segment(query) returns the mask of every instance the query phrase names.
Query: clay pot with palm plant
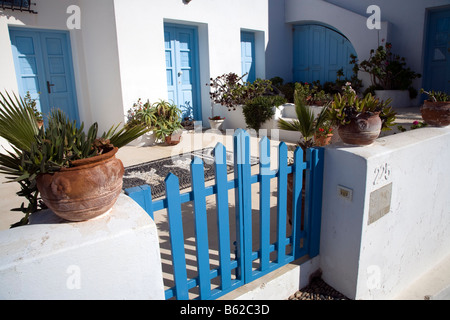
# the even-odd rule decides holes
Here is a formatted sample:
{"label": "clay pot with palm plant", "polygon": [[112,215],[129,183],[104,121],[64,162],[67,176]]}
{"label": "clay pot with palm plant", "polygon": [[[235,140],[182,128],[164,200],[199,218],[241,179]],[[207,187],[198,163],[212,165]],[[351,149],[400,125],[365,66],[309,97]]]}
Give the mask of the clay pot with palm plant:
{"label": "clay pot with palm plant", "polygon": [[0,135],[9,142],[12,150],[0,154],[0,172],[6,174],[10,182],[18,182],[22,188],[17,194],[26,198],[28,204],[23,203],[20,209],[25,215],[19,225],[27,223],[29,215],[41,209],[50,208],[55,214],[68,221],[84,221],[106,213],[115,203],[122,189],[123,163],[114,156],[118,149],[147,132],[147,127],[139,125],[119,129],[119,125],[113,126],[101,135],[98,135],[98,126],[96,122],[85,131],[83,122],[78,126],[75,121],[71,122],[61,110],[53,110],[49,116],[47,126],[38,128],[35,115],[23,98],[0,93]]}

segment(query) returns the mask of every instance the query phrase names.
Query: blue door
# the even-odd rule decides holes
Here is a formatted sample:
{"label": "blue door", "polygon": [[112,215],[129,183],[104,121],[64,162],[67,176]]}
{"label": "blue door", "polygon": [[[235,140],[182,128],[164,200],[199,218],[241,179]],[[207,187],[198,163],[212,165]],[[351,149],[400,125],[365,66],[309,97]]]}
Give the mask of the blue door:
{"label": "blue door", "polygon": [[300,25],[294,27],[294,41],[293,45],[294,53],[293,69],[295,82],[312,82],[318,80],[322,83],[329,81],[334,82],[337,77],[336,72],[342,68],[344,72],[344,77],[349,79],[353,74],[353,67],[350,63],[350,55],[356,53],[350,41],[344,36],[338,32],[327,27],[319,25]]}
{"label": "blue door", "polygon": [[427,90],[443,91],[444,92],[450,93],[450,9],[430,12],[428,20],[427,33],[427,38],[425,56],[424,70],[423,87]]}
{"label": "blue door", "polygon": [[65,112],[70,119],[79,122],[78,108],[77,105],[70,45],[68,32],[58,31],[42,31],[14,28],[10,28],[10,36],[19,90],[19,95],[24,96],[28,91],[32,98],[36,100],[37,107],[44,115],[44,121],[52,109],[58,108]]}
{"label": "blue door", "polygon": [[198,98],[199,94],[198,75],[199,75],[198,62],[197,28],[193,27],[170,24],[165,24],[164,28],[165,48],[166,71],[167,77],[168,97],[170,101],[176,104],[182,111],[182,118],[189,117],[200,121],[202,116],[200,102]]}
{"label": "blue door", "polygon": [[256,80],[255,59],[255,37],[254,33],[248,32],[241,32],[241,57],[242,75],[247,74],[243,79],[243,81],[253,82]]}

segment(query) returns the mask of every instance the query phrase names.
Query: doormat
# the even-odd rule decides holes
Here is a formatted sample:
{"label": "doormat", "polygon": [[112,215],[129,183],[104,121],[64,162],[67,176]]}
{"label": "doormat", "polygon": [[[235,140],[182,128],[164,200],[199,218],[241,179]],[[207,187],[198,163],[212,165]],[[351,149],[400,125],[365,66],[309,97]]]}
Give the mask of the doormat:
{"label": "doormat", "polygon": [[[205,178],[205,182],[215,178],[214,154],[213,154],[214,148],[210,147],[190,152],[171,157],[164,158],[152,161],[131,166],[125,168],[123,179],[123,189],[126,189],[147,184],[151,186],[152,200],[165,195],[165,185],[164,180],[170,172],[178,177],[180,186],[180,190],[187,188],[191,186],[191,180],[190,165],[194,157],[202,158],[204,164]],[[227,161],[227,172],[230,173],[234,171],[233,152],[227,151],[226,157]],[[252,166],[259,163],[259,158],[251,156],[250,163]]]}

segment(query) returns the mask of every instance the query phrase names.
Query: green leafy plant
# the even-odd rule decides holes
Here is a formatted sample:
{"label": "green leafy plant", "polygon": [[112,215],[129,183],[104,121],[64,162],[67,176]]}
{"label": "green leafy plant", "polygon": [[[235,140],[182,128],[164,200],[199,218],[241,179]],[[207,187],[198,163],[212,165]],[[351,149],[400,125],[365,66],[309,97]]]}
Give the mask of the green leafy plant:
{"label": "green leafy plant", "polygon": [[357,72],[359,70],[366,72],[370,74],[373,88],[384,90],[410,90],[410,95],[417,95],[417,91],[411,87],[413,80],[422,76],[420,74],[415,72],[408,67],[407,66],[405,58],[391,52],[392,46],[391,42],[384,45],[380,46],[375,50],[371,49],[369,59],[358,63],[356,56],[352,55],[352,59],[351,63],[354,64],[354,71]]}
{"label": "green leafy plant", "polygon": [[450,95],[448,95],[444,92],[438,91],[437,92],[432,90],[433,91],[426,91],[422,88],[420,91],[421,94],[425,93],[426,94],[427,94],[429,98],[428,100],[432,102],[445,102],[450,101]]}
{"label": "green leafy plant", "polygon": [[243,105],[249,100],[261,95],[268,91],[273,91],[270,79],[268,80],[257,79],[252,83],[241,80],[246,76],[246,74],[240,77],[234,73],[227,73],[229,74],[224,74],[215,78],[211,78],[209,84],[206,84],[211,87],[210,96],[211,100],[215,103],[217,103],[227,107],[229,111],[235,110],[237,105]]}
{"label": "green leafy plant", "polygon": [[382,130],[391,130],[391,128],[394,124],[396,112],[389,106],[392,100],[388,99],[385,101],[381,101],[373,96],[369,93],[363,98],[359,98],[356,93],[352,88],[350,83],[347,83],[343,89],[343,93],[336,94],[328,110],[329,118],[334,125],[339,126],[348,124],[361,113],[378,114],[382,121]]}
{"label": "green leafy plant", "polygon": [[115,147],[121,148],[149,130],[144,126],[140,125],[119,129],[119,125],[112,127],[98,138],[98,124],[94,123],[85,133],[83,122],[78,128],[75,121],[71,122],[61,110],[53,110],[49,116],[47,128],[42,127],[38,129],[36,117],[33,111],[22,98],[12,95],[0,93],[1,98],[0,103],[0,135],[8,141],[12,150],[0,154],[0,173],[5,174],[9,182],[18,182],[22,189],[16,194],[25,197],[28,203],[22,203],[21,207],[13,210],[23,212],[25,216],[18,225],[26,224],[31,213],[43,208],[43,204],[39,200],[39,192],[36,186],[36,179],[39,174],[59,171],[63,167],[71,167],[74,160],[88,158],[104,153]]}
{"label": "green leafy plant", "polygon": [[328,119],[327,107],[323,107],[319,115],[316,118],[311,107],[307,106],[307,92],[304,87],[297,86],[297,89],[294,95],[295,99],[295,108],[297,119],[295,119],[291,122],[280,118],[278,122],[278,127],[283,130],[293,131],[297,131],[301,133],[302,137],[298,144],[305,152],[307,148],[314,147],[314,137],[319,128],[322,128]]}
{"label": "green leafy plant", "polygon": [[320,83],[318,81],[312,84],[306,83],[295,83],[294,101],[300,97],[302,98],[305,97],[308,105],[316,105],[320,106],[328,104],[331,100],[331,96],[327,93],[320,87]]}
{"label": "green leafy plant", "polygon": [[264,123],[273,117],[275,113],[274,108],[286,103],[286,99],[280,96],[259,96],[247,101],[243,108],[243,112],[247,126],[257,131],[258,132],[262,125]]}
{"label": "green leafy plant", "polygon": [[132,127],[138,125],[145,125],[150,130],[154,130],[157,139],[163,140],[175,131],[182,128],[181,119],[181,110],[174,104],[164,100],[160,100],[152,104],[148,101],[144,103],[139,99],[128,111],[128,119],[126,127]]}

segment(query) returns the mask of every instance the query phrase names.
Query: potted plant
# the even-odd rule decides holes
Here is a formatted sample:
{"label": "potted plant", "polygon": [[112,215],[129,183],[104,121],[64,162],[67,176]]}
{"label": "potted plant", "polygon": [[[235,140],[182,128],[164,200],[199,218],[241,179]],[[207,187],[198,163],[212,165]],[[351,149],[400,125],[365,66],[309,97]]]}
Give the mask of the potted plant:
{"label": "potted plant", "polygon": [[29,203],[26,208],[24,203],[20,209],[25,215],[20,224],[26,224],[30,214],[42,208],[48,207],[57,215],[69,221],[83,221],[100,215],[108,211],[114,204],[122,189],[123,164],[115,156],[118,149],[143,134],[148,130],[145,126],[138,125],[119,129],[119,125],[111,127],[108,131],[98,136],[98,124],[94,123],[86,132],[83,123],[77,127],[76,121],[70,122],[61,110],[53,110],[48,119],[47,127],[38,129],[35,116],[24,100],[8,94],[4,95],[0,93],[1,98],[0,103],[2,107],[0,113],[0,135],[10,143],[13,150],[0,155],[0,171],[8,175],[8,180],[20,182],[21,190],[18,195],[26,197]]}
{"label": "potted plant", "polygon": [[336,94],[329,108],[329,118],[334,125],[338,126],[338,133],[344,143],[359,145],[371,145],[380,134],[381,130],[389,130],[394,124],[396,114],[390,106],[390,98],[383,102],[374,97],[369,93],[363,98],[359,98],[351,87],[351,83],[347,83],[343,90],[343,94]]}
{"label": "potted plant", "polygon": [[369,59],[358,63],[356,58],[353,54],[351,57],[355,73],[359,70],[369,73],[371,78],[372,86],[369,90],[374,90],[375,95],[381,100],[386,100],[391,97],[393,107],[410,107],[410,99],[417,97],[417,91],[412,86],[413,80],[422,76],[407,67],[405,58],[391,52],[392,46],[391,42],[384,45],[380,45],[376,50],[371,50]]}
{"label": "potted plant", "polygon": [[249,100],[245,104],[242,109],[246,124],[249,128],[253,129],[258,133],[262,125],[267,121],[273,118],[276,113],[277,108],[287,102],[285,98],[279,95],[262,95]]}
{"label": "potted plant", "polygon": [[323,125],[319,126],[316,131],[314,137],[314,141],[316,146],[325,146],[329,145],[333,136],[333,129],[330,121],[325,121]]}
{"label": "potted plant", "polygon": [[422,88],[420,93],[424,93],[428,95],[429,99],[424,101],[424,103],[421,109],[421,114],[424,121],[428,124],[434,126],[441,127],[450,125],[450,96],[443,92],[438,91],[438,92],[433,91],[427,92]]}
{"label": "potted plant", "polygon": [[224,126],[235,128],[244,128],[245,124],[244,117],[242,113],[242,109],[246,102],[256,97],[272,91],[273,89],[270,81],[268,80],[256,79],[253,83],[245,82],[241,79],[246,75],[240,76],[234,73],[229,73],[210,79],[210,84],[206,84],[211,87],[210,94],[213,112],[213,114],[222,114],[214,110],[218,106],[226,107],[228,111],[232,111],[226,119]]}
{"label": "potted plant", "polygon": [[174,145],[178,144],[181,140],[182,134],[181,115],[181,111],[178,106],[173,103],[168,102],[163,100],[160,100],[153,105],[157,118],[155,125],[156,131],[156,137],[164,141],[169,145]]}
{"label": "potted plant", "polygon": [[219,116],[215,116],[213,117],[209,117],[209,122],[211,129],[216,130],[220,130],[226,118],[224,117]]}
{"label": "potted plant", "polygon": [[323,127],[327,120],[328,115],[327,112],[327,106],[324,106],[316,118],[311,106],[306,105],[309,96],[308,92],[304,90],[304,86],[297,86],[294,95],[295,111],[298,118],[291,121],[287,121],[283,119],[279,119],[278,123],[278,127],[283,130],[294,131],[300,132],[302,136],[298,144],[304,151],[304,155],[307,148],[314,146],[314,138],[319,128]]}
{"label": "potted plant", "polygon": [[[305,87],[297,85],[294,94],[295,111],[297,116],[292,122],[281,119],[278,120],[278,127],[283,130],[293,131],[297,131],[301,133],[301,140],[298,141],[298,145],[303,149],[303,160],[306,161],[306,151],[307,149],[316,145],[314,138],[319,128],[323,127],[328,120],[327,106],[324,106],[316,118],[312,107],[307,105],[307,101],[309,96],[307,89],[305,92]],[[293,175],[292,173],[288,175],[287,194],[287,210],[290,224],[292,217],[292,207],[293,185]],[[303,201],[302,202],[302,211],[304,210],[305,184],[305,179],[303,179],[302,192]]]}
{"label": "potted plant", "polygon": [[128,120],[126,126],[143,125],[147,127],[149,132],[154,138],[149,137],[143,145],[151,145],[157,140],[165,142],[169,144],[175,144],[180,142],[181,136],[181,129],[183,128],[181,120],[181,110],[174,104],[164,100],[160,100],[152,104],[148,99],[146,103],[142,103],[141,99],[138,100],[128,112]]}

